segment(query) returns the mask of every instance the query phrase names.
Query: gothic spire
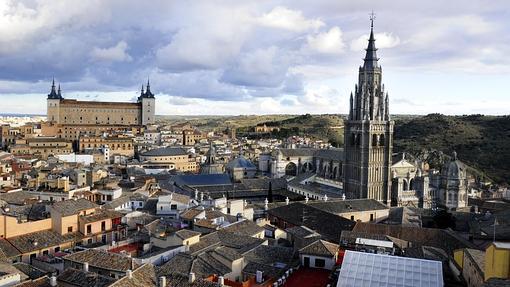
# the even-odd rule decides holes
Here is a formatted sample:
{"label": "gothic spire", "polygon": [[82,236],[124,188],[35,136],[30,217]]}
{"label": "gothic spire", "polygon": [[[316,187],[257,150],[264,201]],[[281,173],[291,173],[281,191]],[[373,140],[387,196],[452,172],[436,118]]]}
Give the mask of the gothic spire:
{"label": "gothic spire", "polygon": [[62,98],[62,96],[60,84],[58,86],[58,93],[57,93],[59,98]]}
{"label": "gothic spire", "polygon": [[154,96],[150,90],[150,86],[149,77],[148,79],[146,89],[146,91],[144,95],[144,97],[149,98],[154,98]]}
{"label": "gothic spire", "polygon": [[59,99],[59,97],[56,90],[55,81],[53,77],[52,84],[50,94],[48,94],[48,99]]}
{"label": "gothic spire", "polygon": [[366,51],[366,55],[364,59],[364,68],[366,68],[370,69],[375,68],[379,65],[377,63],[378,59],[376,53],[377,49],[375,46],[375,40],[373,30],[373,24],[375,17],[375,13],[374,15],[373,11],[370,17],[371,23],[371,29],[370,36],[368,42],[369,42]]}

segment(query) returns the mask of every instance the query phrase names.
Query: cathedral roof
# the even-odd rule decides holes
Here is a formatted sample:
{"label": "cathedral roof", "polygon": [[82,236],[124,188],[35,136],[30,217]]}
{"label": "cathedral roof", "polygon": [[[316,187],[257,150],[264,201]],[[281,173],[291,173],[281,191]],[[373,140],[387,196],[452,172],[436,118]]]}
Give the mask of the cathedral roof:
{"label": "cathedral roof", "polygon": [[250,161],[243,156],[241,154],[240,156],[230,161],[227,165],[227,169],[240,168],[246,168],[250,169],[252,168],[256,168],[256,166]]}
{"label": "cathedral roof", "polygon": [[50,93],[48,95],[48,99],[62,99],[61,90],[59,84],[58,91],[59,92],[57,92],[54,79],[53,79]]}
{"label": "cathedral roof", "polygon": [[459,160],[458,160],[456,152],[455,153],[454,151],[452,160],[448,162],[443,166],[443,171],[442,169],[443,174],[449,178],[463,178],[467,175],[465,174],[467,167],[464,163]]}

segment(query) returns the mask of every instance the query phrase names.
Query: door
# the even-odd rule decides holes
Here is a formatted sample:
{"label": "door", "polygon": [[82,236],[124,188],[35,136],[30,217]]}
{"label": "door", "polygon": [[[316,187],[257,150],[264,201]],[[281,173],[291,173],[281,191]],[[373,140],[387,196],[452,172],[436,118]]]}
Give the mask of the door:
{"label": "door", "polygon": [[310,258],[305,256],[304,259],[304,267],[310,267]]}

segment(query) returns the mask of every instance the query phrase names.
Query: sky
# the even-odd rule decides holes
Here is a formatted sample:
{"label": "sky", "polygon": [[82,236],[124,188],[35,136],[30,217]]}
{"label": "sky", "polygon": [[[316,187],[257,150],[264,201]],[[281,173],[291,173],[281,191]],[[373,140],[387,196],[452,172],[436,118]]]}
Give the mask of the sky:
{"label": "sky", "polygon": [[392,1],[296,0],[283,1],[263,0],[250,1],[96,0],[0,0],[0,113],[46,114],[46,99],[53,78],[61,85],[63,97],[87,100],[134,101],[148,78],[157,100],[157,115],[203,115],[348,113],[349,94],[354,88],[370,30],[369,12],[376,12],[374,30],[385,88],[389,93],[391,114],[510,114],[510,93],[508,87],[510,76],[510,6],[507,0],[481,1],[476,0],[424,1],[396,0]]}

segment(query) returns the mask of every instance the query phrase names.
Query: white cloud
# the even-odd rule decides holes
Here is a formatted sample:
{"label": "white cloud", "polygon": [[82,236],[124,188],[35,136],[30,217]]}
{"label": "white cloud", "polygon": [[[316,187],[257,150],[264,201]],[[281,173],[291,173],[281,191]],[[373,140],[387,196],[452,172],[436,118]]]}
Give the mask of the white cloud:
{"label": "white cloud", "polygon": [[[376,48],[392,48],[399,45],[401,42],[399,37],[390,32],[384,32],[382,33],[376,33],[374,36],[376,40]],[[353,51],[361,51],[366,48],[368,43],[369,36],[368,34],[359,37],[351,41],[350,49]]]}
{"label": "white cloud", "polygon": [[92,58],[96,60],[110,62],[116,62],[131,61],[132,57],[125,51],[128,49],[128,44],[124,41],[120,41],[114,46],[107,48],[99,48],[95,47],[91,53]]}
{"label": "white cloud", "polygon": [[343,52],[345,45],[342,38],[342,30],[338,27],[332,27],[329,31],[316,34],[318,35],[308,36],[307,39],[308,47],[313,50],[320,53],[329,54],[338,54]]}
{"label": "white cloud", "polygon": [[277,6],[268,13],[260,17],[258,21],[261,25],[271,27],[298,32],[302,32],[312,30],[316,30],[325,25],[325,23],[319,19],[306,19],[303,15],[301,11],[288,9],[287,7]]}

